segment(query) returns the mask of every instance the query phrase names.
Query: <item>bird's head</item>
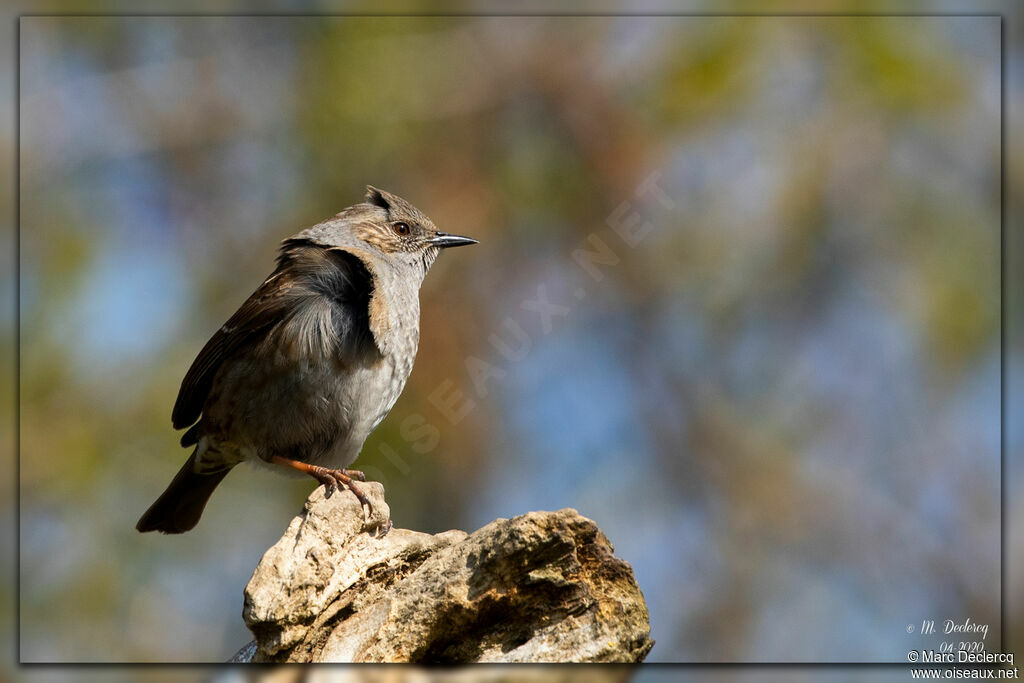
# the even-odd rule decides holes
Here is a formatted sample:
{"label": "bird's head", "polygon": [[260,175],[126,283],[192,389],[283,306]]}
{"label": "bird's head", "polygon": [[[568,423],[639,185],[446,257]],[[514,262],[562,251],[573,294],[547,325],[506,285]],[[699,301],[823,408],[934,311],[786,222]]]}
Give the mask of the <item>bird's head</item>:
{"label": "bird's head", "polygon": [[345,212],[350,212],[359,217],[351,223],[354,237],[379,252],[396,260],[411,260],[421,261],[427,269],[437,256],[441,249],[478,243],[473,239],[439,231],[428,217],[407,201],[398,196],[368,185],[364,203],[355,206]]}
{"label": "bird's head", "polygon": [[478,243],[474,239],[445,233],[438,230],[430,219],[407,201],[393,194],[368,185],[365,203],[352,208],[363,209],[369,219],[355,223],[354,230],[356,236],[385,254],[433,252],[434,257],[440,249]]}
{"label": "bird's head", "polygon": [[476,240],[439,231],[428,217],[407,201],[398,196],[368,185],[365,201],[347,208],[332,218],[302,232],[290,239],[305,239],[324,246],[343,249],[373,263],[387,263],[393,266],[410,268],[423,276],[443,248],[477,244]]}

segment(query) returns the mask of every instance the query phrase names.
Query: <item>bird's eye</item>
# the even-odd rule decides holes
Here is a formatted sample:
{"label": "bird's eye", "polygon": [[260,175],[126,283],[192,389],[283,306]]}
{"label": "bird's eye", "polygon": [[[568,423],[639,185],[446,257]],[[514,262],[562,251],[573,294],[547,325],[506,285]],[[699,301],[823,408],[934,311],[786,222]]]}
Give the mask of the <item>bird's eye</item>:
{"label": "bird's eye", "polygon": [[410,235],[410,227],[407,223],[403,222],[395,222],[392,227],[395,233],[402,236]]}

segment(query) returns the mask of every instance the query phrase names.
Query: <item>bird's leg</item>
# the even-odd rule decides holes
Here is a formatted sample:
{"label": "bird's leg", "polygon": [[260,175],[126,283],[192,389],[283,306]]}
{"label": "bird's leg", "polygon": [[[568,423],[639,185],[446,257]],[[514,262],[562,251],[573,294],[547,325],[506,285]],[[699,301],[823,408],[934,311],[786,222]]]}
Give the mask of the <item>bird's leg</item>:
{"label": "bird's leg", "polygon": [[365,495],[355,484],[353,480],[365,481],[365,477],[362,472],[351,470],[343,470],[331,469],[275,455],[270,459],[274,463],[289,467],[312,476],[325,487],[325,498],[329,498],[340,485],[349,489],[359,501],[361,505],[365,505],[371,514],[373,507]]}

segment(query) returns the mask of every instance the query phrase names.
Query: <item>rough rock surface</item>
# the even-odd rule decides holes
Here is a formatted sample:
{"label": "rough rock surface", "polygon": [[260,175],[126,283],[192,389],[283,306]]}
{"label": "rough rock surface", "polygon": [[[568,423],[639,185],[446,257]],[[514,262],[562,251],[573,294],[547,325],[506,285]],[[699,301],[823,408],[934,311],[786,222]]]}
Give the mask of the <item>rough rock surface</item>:
{"label": "rough rock surface", "polygon": [[471,534],[453,530],[434,535],[396,528],[378,538],[390,515],[379,484],[371,482],[362,486],[373,504],[373,513],[367,521],[354,496],[342,490],[325,500],[323,487],[316,488],[278,542],[265,553],[245,590],[244,620],[256,638],[231,661],[282,662],[639,662],[651,650],[648,611],[629,564],[613,556],[613,548],[596,524],[570,508],[554,512],[533,512],[511,519],[498,519]]}

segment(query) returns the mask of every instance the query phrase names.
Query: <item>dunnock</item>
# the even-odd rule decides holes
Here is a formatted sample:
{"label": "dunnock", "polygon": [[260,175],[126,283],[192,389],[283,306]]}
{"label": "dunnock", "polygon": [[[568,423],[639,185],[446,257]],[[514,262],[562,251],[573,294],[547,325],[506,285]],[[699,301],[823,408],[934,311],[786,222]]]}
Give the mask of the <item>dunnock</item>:
{"label": "dunnock", "polygon": [[195,449],[166,490],[138,521],[139,532],[182,533],[195,527],[212,492],[234,466],[244,461],[272,463],[307,473],[325,485],[328,497],[340,486],[345,486],[364,504],[370,504],[353,480],[365,480],[361,472],[345,469],[356,459],[367,437],[387,415],[400,394],[411,371],[419,340],[419,288],[440,249],[477,243],[472,239],[439,232],[427,217],[402,198],[370,186],[364,201],[283,241],[275,270],[203,347],[183,380],[171,418],[175,429],[188,428],[180,444]]}

